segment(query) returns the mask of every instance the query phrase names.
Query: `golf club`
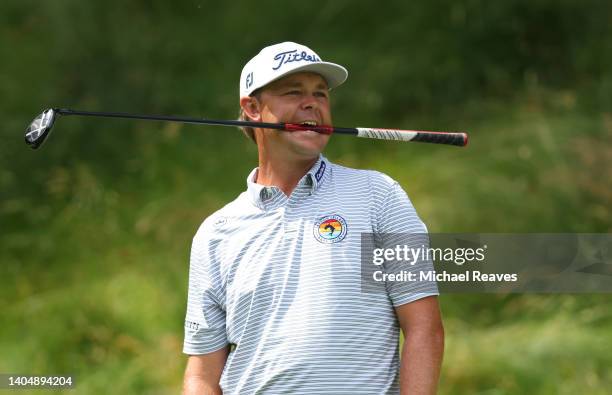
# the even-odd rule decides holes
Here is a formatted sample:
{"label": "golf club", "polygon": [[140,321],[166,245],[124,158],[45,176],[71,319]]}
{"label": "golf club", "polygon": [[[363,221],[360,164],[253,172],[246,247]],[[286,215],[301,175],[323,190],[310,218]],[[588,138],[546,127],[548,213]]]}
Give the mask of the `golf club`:
{"label": "golf club", "polygon": [[72,115],[147,120],[168,121],[194,124],[217,125],[274,129],[292,132],[297,131],[313,131],[325,134],[343,134],[354,135],[358,137],[387,140],[424,142],[429,143],[465,146],[468,142],[468,134],[461,132],[441,132],[372,128],[346,128],[323,125],[313,126],[291,123],[272,123],[230,120],[215,120],[184,117],[132,114],[126,113],[80,111],[67,109],[47,109],[34,119],[25,131],[25,141],[31,148],[38,149],[48,136],[55,121],[56,115]]}

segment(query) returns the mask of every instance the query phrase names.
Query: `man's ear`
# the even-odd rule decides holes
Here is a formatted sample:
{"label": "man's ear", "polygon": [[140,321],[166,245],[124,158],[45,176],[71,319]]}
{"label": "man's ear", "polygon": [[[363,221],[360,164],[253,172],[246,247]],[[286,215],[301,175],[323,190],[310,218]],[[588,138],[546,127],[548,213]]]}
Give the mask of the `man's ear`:
{"label": "man's ear", "polygon": [[254,121],[261,121],[261,113],[260,104],[256,97],[251,96],[249,97],[242,97],[240,100],[240,105],[243,111],[247,117]]}

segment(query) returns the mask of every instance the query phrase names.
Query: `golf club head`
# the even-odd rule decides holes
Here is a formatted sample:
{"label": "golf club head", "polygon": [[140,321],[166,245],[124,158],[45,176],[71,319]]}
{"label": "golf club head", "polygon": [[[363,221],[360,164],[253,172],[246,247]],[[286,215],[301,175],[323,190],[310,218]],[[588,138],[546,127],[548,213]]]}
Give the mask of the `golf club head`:
{"label": "golf club head", "polygon": [[47,109],[33,120],[26,130],[25,135],[25,142],[33,149],[37,149],[45,140],[50,132],[54,122],[56,114],[55,109]]}

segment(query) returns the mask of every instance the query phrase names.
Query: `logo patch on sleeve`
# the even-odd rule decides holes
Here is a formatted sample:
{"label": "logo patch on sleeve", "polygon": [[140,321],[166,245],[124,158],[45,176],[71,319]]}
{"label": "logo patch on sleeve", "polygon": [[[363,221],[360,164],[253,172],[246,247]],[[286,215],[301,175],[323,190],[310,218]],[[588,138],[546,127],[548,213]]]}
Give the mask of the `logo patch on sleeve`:
{"label": "logo patch on sleeve", "polygon": [[314,225],[314,237],[320,242],[326,244],[336,243],[342,241],[345,237],[347,233],[347,225],[345,219],[338,215],[328,215],[318,219]]}
{"label": "logo patch on sleeve", "polygon": [[224,226],[226,223],[227,225],[227,218],[228,217],[220,216],[216,218],[213,223],[213,226],[217,228]]}

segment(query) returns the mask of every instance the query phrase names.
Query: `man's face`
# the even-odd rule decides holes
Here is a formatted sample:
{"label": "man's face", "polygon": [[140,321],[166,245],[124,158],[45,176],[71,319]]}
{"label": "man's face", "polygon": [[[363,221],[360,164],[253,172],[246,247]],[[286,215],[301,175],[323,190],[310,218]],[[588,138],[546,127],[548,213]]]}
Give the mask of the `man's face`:
{"label": "man's face", "polygon": [[[261,91],[259,103],[261,122],[283,122],[300,124],[307,121],[314,122],[318,125],[332,125],[328,87],[325,79],[316,73],[304,72],[290,75],[268,85]],[[256,131],[257,144],[263,144],[269,154],[282,153],[287,153],[297,158],[311,158],[317,156],[325,148],[330,136],[311,131],[285,132],[272,130]]]}

